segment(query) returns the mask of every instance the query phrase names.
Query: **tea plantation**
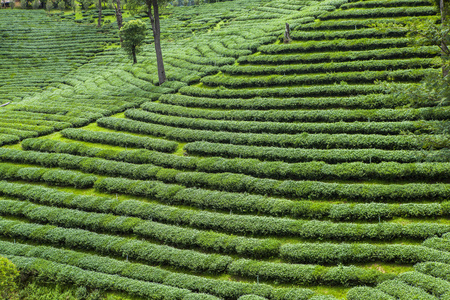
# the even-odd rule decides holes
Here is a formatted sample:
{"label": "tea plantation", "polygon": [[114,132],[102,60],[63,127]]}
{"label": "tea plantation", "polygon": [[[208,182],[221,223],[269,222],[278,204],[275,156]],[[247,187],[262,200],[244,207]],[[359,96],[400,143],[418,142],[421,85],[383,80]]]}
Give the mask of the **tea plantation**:
{"label": "tea plantation", "polygon": [[[450,106],[433,107],[431,103],[411,107],[409,100],[392,97],[380,82],[385,81],[408,89],[432,72],[439,72],[434,62],[440,52],[437,46],[413,46],[404,29],[397,26],[382,30],[372,25],[381,22],[403,24],[412,20],[439,20],[438,9],[426,0],[238,0],[184,7],[169,7],[162,11],[161,27],[163,56],[168,80],[159,86],[151,29],[143,50],[134,66],[120,47],[115,19],[99,28],[94,27],[95,9],[83,13],[82,19],[72,13],[47,13],[42,10],[0,9],[0,106],[0,136],[0,255],[10,259],[22,273],[40,282],[97,290],[109,299],[250,300],[333,300],[450,299],[450,167],[446,150],[424,148],[424,141],[448,139],[432,129],[449,121]],[[292,42],[282,43],[286,22],[290,25]],[[140,18],[150,24],[144,13],[126,17],[125,21]]]}

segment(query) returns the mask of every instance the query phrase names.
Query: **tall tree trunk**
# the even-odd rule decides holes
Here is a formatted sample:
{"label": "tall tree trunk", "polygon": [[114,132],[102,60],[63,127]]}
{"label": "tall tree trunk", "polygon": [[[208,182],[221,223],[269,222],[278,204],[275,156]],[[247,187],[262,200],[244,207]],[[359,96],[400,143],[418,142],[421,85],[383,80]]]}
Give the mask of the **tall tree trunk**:
{"label": "tall tree trunk", "polygon": [[[166,78],[161,48],[160,39],[160,29],[159,10],[157,0],[147,0],[148,12],[149,20],[150,18],[153,33],[157,63],[158,75],[159,81],[159,85],[163,84],[166,80]],[[152,13],[152,5],[153,9],[154,13]]]}
{"label": "tall tree trunk", "polygon": [[137,63],[136,52],[136,47],[132,47],[133,64],[136,64]]}
{"label": "tall tree trunk", "polygon": [[[440,6],[441,20],[441,24],[445,24],[446,19],[447,17],[447,8],[444,4],[444,0],[440,0]],[[441,55],[444,56],[449,55],[450,53],[449,49],[445,42],[446,35],[442,37],[441,46],[441,51],[442,51]],[[449,74],[449,70],[448,67],[444,66],[443,65],[442,70],[443,77],[447,76]]]}
{"label": "tall tree trunk", "polygon": [[[121,7],[120,0],[116,0],[116,6],[114,6],[115,10],[117,23],[119,31],[122,28],[123,24],[123,20],[121,11]],[[122,37],[120,37],[120,42],[122,46],[123,41]]]}
{"label": "tall tree trunk", "polygon": [[98,23],[97,27],[101,28],[99,27],[101,27],[102,17],[102,0],[97,0],[99,1],[98,4],[99,15],[98,16]]}

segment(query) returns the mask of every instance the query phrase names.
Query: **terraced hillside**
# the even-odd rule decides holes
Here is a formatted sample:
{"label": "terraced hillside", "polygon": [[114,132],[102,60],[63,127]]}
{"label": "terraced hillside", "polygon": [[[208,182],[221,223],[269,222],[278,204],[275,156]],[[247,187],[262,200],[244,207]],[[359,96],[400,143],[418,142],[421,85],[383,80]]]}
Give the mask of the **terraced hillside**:
{"label": "terraced hillside", "polygon": [[[432,59],[439,55],[438,48],[410,46],[403,30],[380,31],[370,26],[377,22],[405,22],[414,18],[437,18],[435,8],[425,0],[310,1],[292,0],[229,2],[186,8],[174,8],[163,22],[164,36],[163,48],[169,81],[157,87],[156,63],[149,43],[135,66],[116,48],[101,51],[84,64],[53,80],[51,87],[0,109],[0,185],[0,252],[24,271],[35,271],[50,281],[125,294],[141,299],[313,299],[450,299],[450,164],[442,161],[442,150],[423,150],[423,138],[441,139],[429,129],[449,119],[449,107],[412,107],[387,95],[378,81],[388,80],[407,87],[434,71]],[[286,22],[290,23],[292,42],[284,45],[282,36]],[[1,103],[21,95],[13,90]]]}

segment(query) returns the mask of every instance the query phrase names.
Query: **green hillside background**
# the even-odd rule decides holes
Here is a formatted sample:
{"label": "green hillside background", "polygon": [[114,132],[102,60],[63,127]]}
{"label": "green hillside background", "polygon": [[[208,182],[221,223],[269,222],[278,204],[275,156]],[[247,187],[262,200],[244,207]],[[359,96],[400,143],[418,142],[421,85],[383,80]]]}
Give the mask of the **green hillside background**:
{"label": "green hillside background", "polygon": [[[445,138],[432,130],[449,119],[449,107],[434,108],[430,102],[411,107],[409,99],[391,97],[380,82],[387,81],[405,89],[418,83],[428,74],[439,71],[434,62],[440,51],[436,46],[412,46],[406,32],[398,28],[378,29],[372,25],[381,22],[401,24],[413,20],[439,20],[437,8],[425,0],[323,0],[237,0],[193,6],[165,8],[161,21],[162,48],[168,81],[159,86],[151,30],[135,65],[120,47],[113,12],[106,10],[106,23],[96,29],[95,10],[49,14],[42,10],[0,9],[0,106],[0,135],[0,255],[9,258],[23,274],[31,274],[36,282],[101,292],[115,299],[239,299],[243,300],[346,299],[450,299],[450,164],[444,160],[448,152],[424,148],[424,140]],[[282,43],[285,24],[290,24],[292,42]],[[144,14],[130,15],[127,11],[125,20],[142,19],[150,25]]]}

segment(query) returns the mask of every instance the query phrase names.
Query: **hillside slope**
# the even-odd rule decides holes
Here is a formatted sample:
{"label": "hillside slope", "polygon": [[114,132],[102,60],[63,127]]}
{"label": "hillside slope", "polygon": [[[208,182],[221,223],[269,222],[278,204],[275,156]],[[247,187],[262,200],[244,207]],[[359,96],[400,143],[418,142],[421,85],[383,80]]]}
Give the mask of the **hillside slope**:
{"label": "hillside slope", "polygon": [[[24,270],[34,270],[51,281],[123,293],[145,299],[385,299],[446,299],[450,296],[449,197],[450,163],[441,162],[441,150],[423,150],[423,138],[438,138],[428,128],[449,119],[449,107],[408,107],[406,103],[388,96],[378,81],[389,80],[404,86],[416,83],[434,69],[433,60],[439,53],[437,47],[410,47],[404,31],[396,29],[380,32],[370,26],[376,22],[404,22],[414,18],[436,18],[436,9],[424,0],[313,1],[289,0],[229,2],[186,8],[174,8],[162,23],[165,30],[163,48],[169,82],[157,87],[156,65],[150,43],[134,66],[118,48],[103,50],[49,83],[46,90],[26,96],[13,89],[1,102],[11,99],[15,102],[0,109],[0,145],[0,167],[0,252]],[[286,45],[282,41],[285,23],[290,23],[292,42]]]}

